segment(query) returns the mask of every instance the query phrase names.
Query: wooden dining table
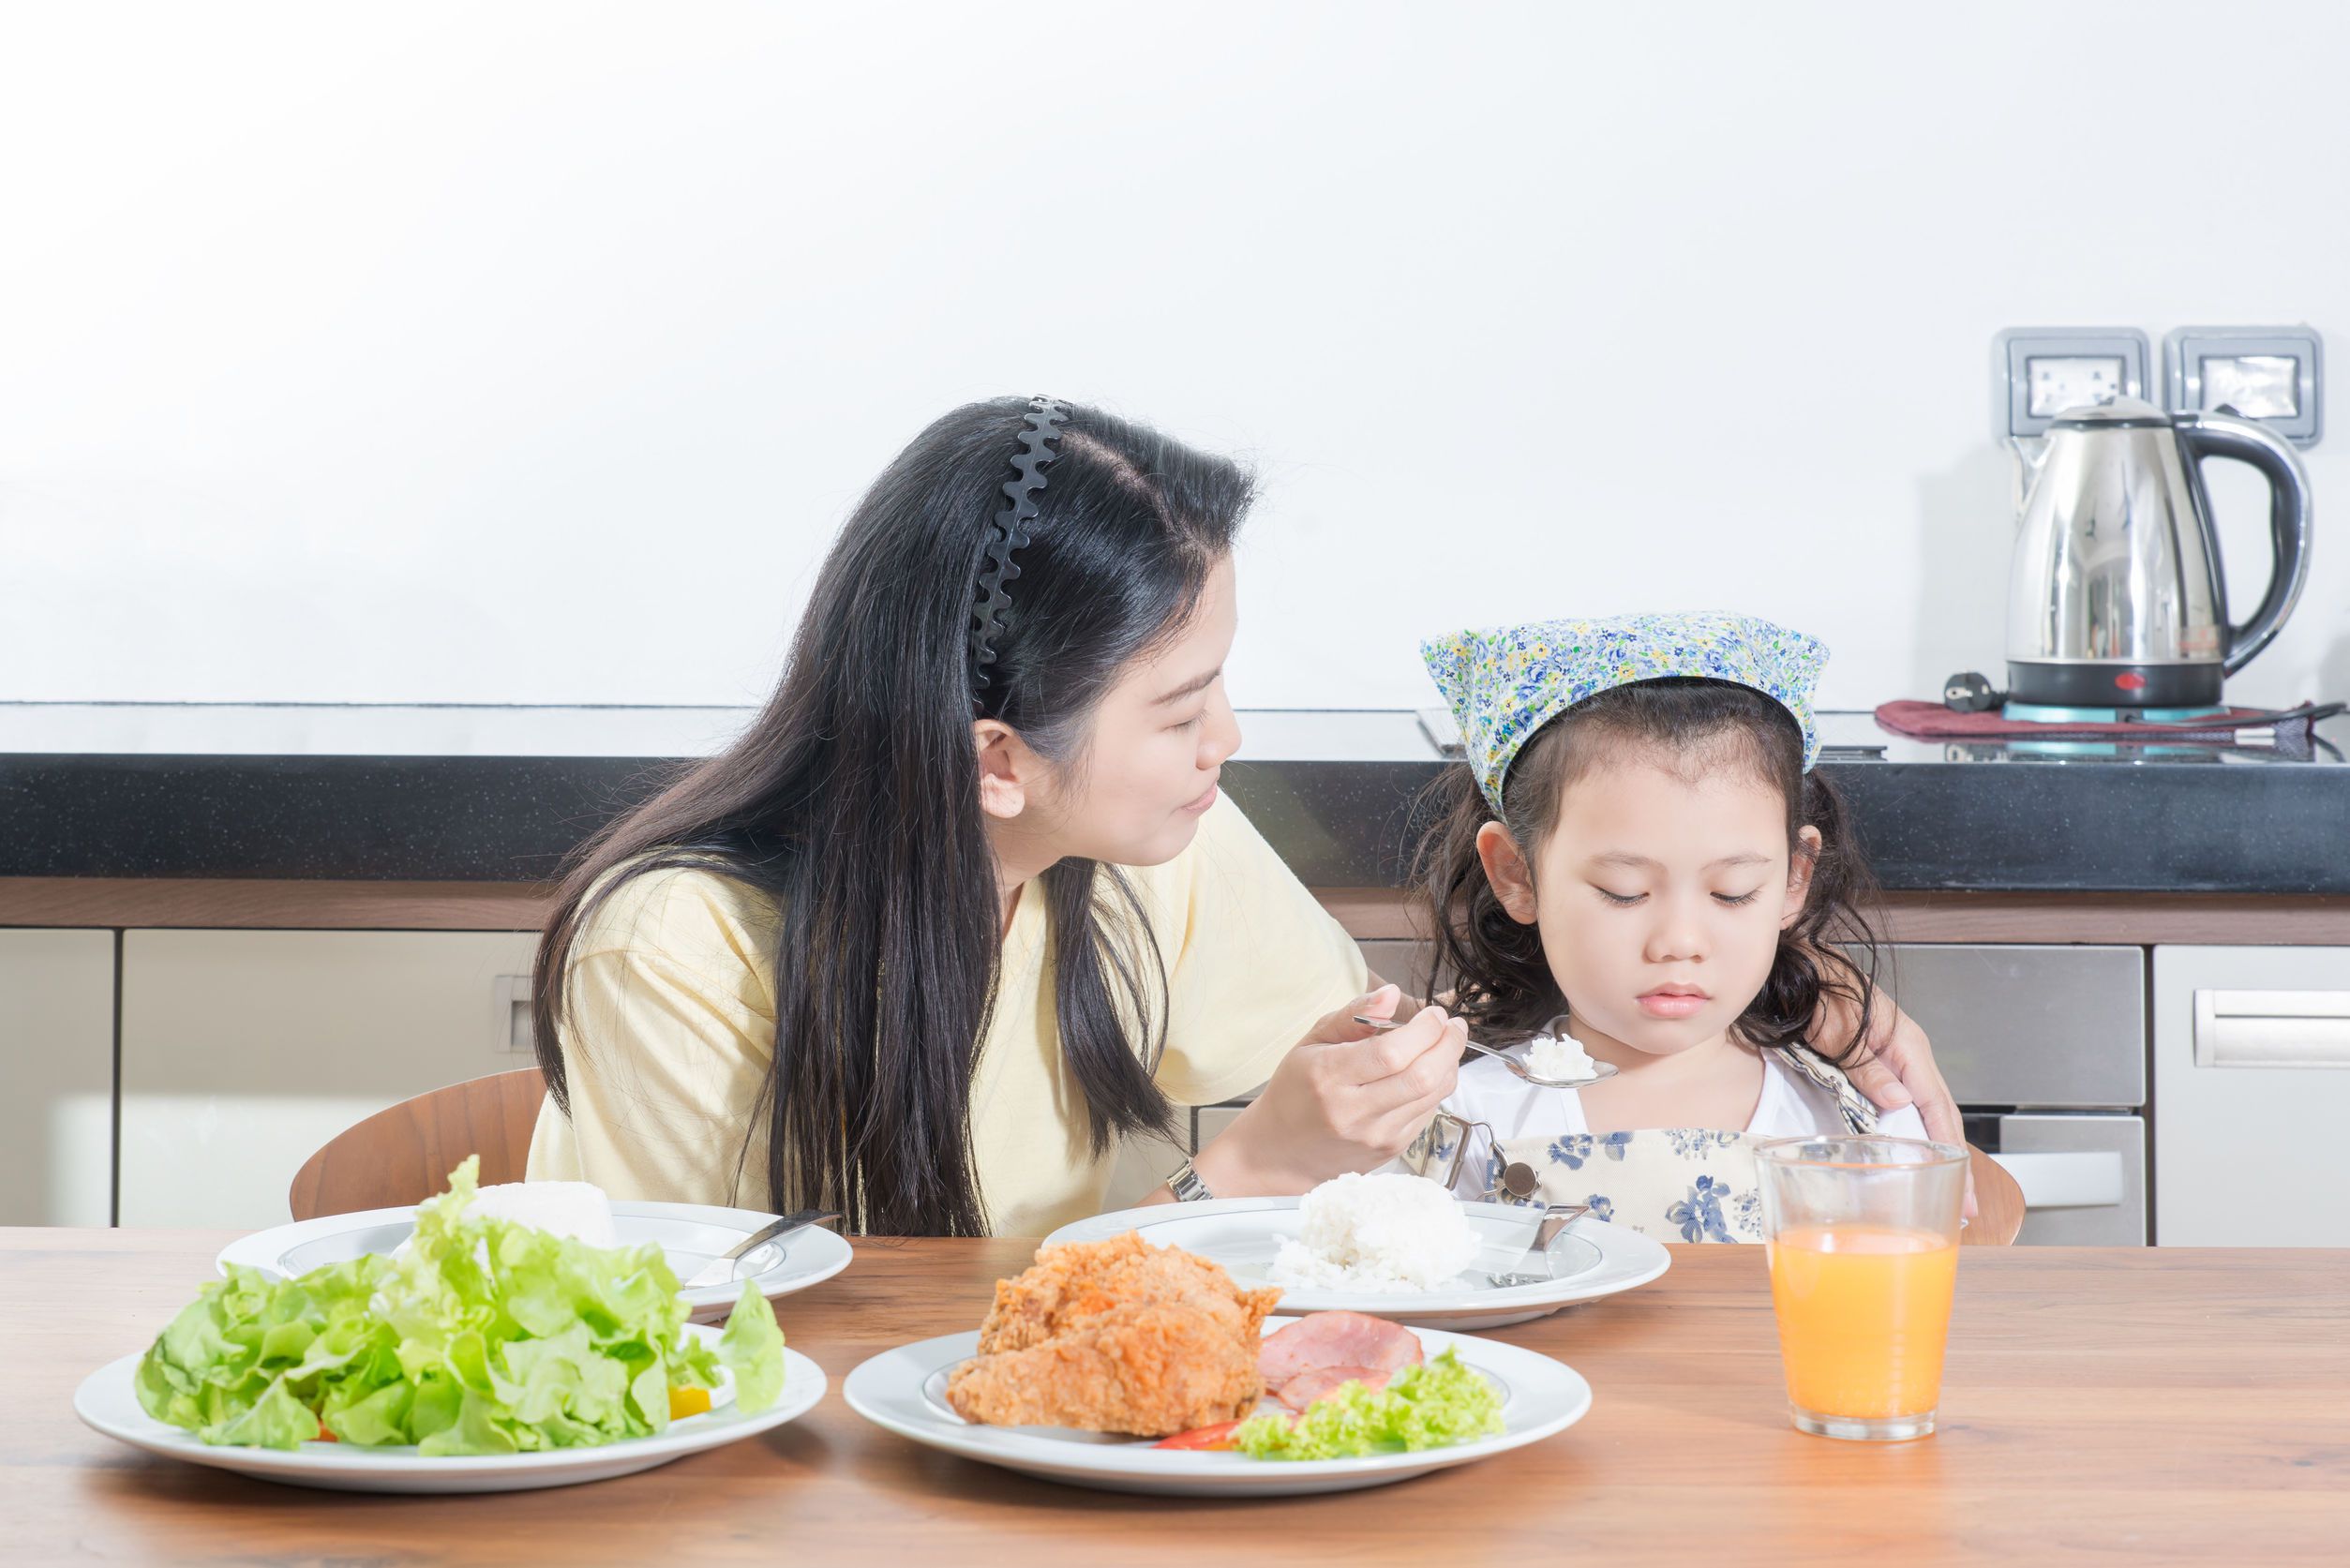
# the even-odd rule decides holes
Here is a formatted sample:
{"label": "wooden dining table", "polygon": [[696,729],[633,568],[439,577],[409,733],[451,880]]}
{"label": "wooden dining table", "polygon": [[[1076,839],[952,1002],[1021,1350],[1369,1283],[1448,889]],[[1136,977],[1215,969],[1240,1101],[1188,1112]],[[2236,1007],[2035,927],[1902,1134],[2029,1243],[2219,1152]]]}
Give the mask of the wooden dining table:
{"label": "wooden dining table", "polygon": [[1763,1257],[1757,1247],[1676,1246],[1669,1273],[1635,1291],[1488,1334],[1570,1363],[1596,1391],[1589,1414],[1560,1435],[1491,1459],[1373,1490],[1310,1498],[1229,1501],[1128,1496],[1054,1485],[926,1449],[865,1423],[841,1399],[840,1383],[867,1356],[911,1340],[977,1327],[996,1279],[1024,1266],[1035,1244],[1017,1240],[859,1240],[847,1272],[777,1305],[789,1342],[826,1369],[831,1387],[812,1412],[768,1433],[631,1477],[560,1489],[457,1498],[309,1491],[149,1456],[86,1429],[72,1413],[74,1389],[95,1368],[142,1348],[213,1273],[226,1232],[20,1228],[0,1236],[0,1562],[865,1564],[877,1568],[987,1564],[1365,1562],[1549,1564],[2350,1562],[2350,1251],[1967,1248],[1960,1270],[1938,1435],[1878,1445],[1804,1436],[1789,1426]]}

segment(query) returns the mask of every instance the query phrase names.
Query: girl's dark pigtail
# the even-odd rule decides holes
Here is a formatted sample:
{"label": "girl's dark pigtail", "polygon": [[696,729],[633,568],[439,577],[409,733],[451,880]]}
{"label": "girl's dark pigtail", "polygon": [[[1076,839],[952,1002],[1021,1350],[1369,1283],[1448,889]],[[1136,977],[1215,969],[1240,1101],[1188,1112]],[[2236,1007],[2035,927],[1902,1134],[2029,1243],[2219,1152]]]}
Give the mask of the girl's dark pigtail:
{"label": "girl's dark pigtail", "polygon": [[1434,958],[1429,993],[1465,1020],[1479,1038],[1504,1045],[1530,1037],[1564,1008],[1543,951],[1537,926],[1519,922],[1503,906],[1485,872],[1475,845],[1481,828],[1495,819],[1467,764],[1447,769],[1425,793],[1418,811],[1435,824],[1422,841],[1413,874],[1422,902],[1417,918],[1430,928]]}
{"label": "girl's dark pigtail", "polygon": [[[1741,1038],[1759,1048],[1805,1044],[1834,1062],[1848,1065],[1868,1035],[1877,1000],[1876,982],[1881,960],[1881,944],[1870,916],[1880,899],[1839,794],[1828,780],[1816,772],[1802,777],[1800,824],[1817,829],[1822,842],[1814,860],[1806,903],[1800,916],[1781,934],[1776,960],[1763,989],[1734,1027]],[[1849,1007],[1854,1026],[1842,1039],[1819,1037],[1822,1007],[1832,997]]]}

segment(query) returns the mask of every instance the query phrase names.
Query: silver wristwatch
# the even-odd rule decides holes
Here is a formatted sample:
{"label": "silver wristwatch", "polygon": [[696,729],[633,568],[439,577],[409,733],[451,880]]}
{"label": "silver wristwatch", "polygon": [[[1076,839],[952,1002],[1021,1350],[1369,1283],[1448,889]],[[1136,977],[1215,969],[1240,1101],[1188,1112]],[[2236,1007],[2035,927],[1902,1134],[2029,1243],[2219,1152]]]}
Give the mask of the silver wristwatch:
{"label": "silver wristwatch", "polygon": [[1170,1188],[1177,1202],[1211,1201],[1214,1195],[1197,1174],[1190,1160],[1187,1158],[1166,1178],[1166,1186]]}

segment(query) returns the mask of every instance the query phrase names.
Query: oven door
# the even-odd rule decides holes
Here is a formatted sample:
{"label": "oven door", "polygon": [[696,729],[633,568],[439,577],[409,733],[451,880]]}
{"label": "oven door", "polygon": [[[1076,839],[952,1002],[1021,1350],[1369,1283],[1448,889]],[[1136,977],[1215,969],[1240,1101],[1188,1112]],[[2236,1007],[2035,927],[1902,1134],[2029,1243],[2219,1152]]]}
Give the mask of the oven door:
{"label": "oven door", "polygon": [[2016,1178],[2025,1199],[2026,1216],[2016,1242],[2020,1245],[2083,1246],[2141,1246],[2148,1241],[2146,1122],[2139,1115],[2118,1113],[1968,1113],[1968,1137]]}

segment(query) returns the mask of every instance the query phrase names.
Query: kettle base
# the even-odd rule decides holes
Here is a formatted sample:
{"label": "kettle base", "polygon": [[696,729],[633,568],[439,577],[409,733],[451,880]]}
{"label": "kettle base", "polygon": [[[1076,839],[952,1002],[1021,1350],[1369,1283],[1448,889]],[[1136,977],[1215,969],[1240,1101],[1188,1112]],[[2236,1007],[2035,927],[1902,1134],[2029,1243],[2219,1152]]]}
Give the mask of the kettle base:
{"label": "kettle base", "polygon": [[2009,661],[2008,665],[2008,698],[2011,703],[2056,708],[2125,709],[2165,709],[2216,707],[2222,702],[2223,669],[2219,663],[2151,664]]}
{"label": "kettle base", "polygon": [[2061,708],[2009,703],[2000,709],[2000,717],[2010,723],[2064,727],[2112,724],[2168,726],[2188,725],[2219,718],[2229,710],[2210,706],[2175,709],[2090,708]]}

